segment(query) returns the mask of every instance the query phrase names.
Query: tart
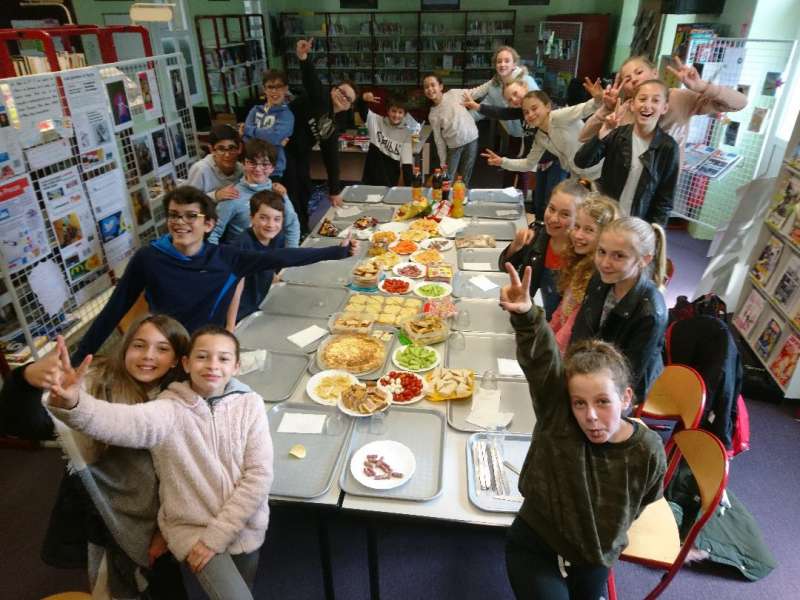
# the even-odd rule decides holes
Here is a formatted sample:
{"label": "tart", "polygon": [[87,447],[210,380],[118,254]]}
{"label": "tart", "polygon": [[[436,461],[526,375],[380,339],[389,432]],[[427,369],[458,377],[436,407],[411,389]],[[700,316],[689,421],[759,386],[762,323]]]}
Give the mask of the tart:
{"label": "tart", "polygon": [[340,369],[354,374],[367,373],[378,368],[383,364],[386,354],[385,345],[376,339],[368,335],[358,334],[333,335],[320,349],[320,358],[323,367],[327,369]]}
{"label": "tart", "polygon": [[334,225],[330,219],[325,218],[320,225],[318,231],[319,235],[329,237],[336,237],[339,233],[339,229]]}

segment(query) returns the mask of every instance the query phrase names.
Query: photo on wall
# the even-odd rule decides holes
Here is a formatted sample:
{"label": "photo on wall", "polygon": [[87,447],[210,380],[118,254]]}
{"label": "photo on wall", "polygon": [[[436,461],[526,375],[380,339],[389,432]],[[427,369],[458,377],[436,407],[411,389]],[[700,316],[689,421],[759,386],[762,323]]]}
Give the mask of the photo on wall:
{"label": "photo on wall", "polygon": [[154,161],[151,146],[151,138],[148,134],[144,134],[132,139],[133,149],[136,162],[140,177],[142,177],[150,173],[154,170]]}
{"label": "photo on wall", "polygon": [[172,148],[172,151],[175,161],[185,156],[187,152],[186,145],[186,140],[183,127],[180,121],[172,124],[168,126]]}
{"label": "photo on wall", "polygon": [[132,116],[123,80],[116,80],[106,83],[106,89],[109,101],[111,105],[114,123],[117,130],[124,128],[132,124]]}
{"label": "photo on wall", "polygon": [[186,98],[186,92],[184,88],[181,72],[179,68],[169,70],[170,81],[176,110],[182,110],[187,107]]}
{"label": "photo on wall", "polygon": [[162,167],[170,163],[171,161],[170,153],[168,145],[167,136],[165,129],[161,128],[152,131],[152,144],[155,152],[155,156],[158,167]]}
{"label": "photo on wall", "polygon": [[152,216],[149,206],[149,199],[146,197],[145,192],[141,187],[130,190],[130,197],[131,205],[136,222],[139,227],[151,220]]}

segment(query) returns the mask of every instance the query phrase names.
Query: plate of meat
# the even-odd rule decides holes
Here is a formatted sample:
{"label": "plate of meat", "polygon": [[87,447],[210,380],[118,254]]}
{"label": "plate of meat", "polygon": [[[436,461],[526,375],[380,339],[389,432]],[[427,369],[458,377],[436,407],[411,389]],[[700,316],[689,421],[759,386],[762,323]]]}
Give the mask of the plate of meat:
{"label": "plate of meat", "polygon": [[373,489],[386,490],[395,488],[404,484],[413,476],[416,466],[416,462],[413,452],[406,446],[399,442],[391,440],[379,440],[367,444],[355,451],[351,459],[350,468],[353,476],[360,484]]}

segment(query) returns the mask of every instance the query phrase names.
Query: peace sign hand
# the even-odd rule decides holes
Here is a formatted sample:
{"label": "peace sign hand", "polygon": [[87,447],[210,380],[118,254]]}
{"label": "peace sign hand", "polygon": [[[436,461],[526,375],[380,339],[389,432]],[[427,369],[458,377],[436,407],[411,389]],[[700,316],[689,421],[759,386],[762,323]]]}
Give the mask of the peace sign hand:
{"label": "peace sign hand", "polygon": [[307,40],[303,39],[299,39],[296,43],[296,54],[299,60],[304,61],[312,50],[314,38],[313,37]]}
{"label": "peace sign hand", "polygon": [[683,63],[681,59],[677,56],[672,56],[675,66],[667,65],[666,69],[675,76],[689,89],[698,93],[703,93],[707,88],[709,84],[700,78],[700,74],[694,66]]}
{"label": "peace sign hand", "polygon": [[607,116],[598,135],[599,139],[604,139],[607,135],[621,124],[624,112],[622,105],[618,99],[614,112]]}
{"label": "peace sign hand", "polygon": [[381,103],[381,98],[377,96],[372,92],[364,92],[362,96],[363,101],[369,103]]}
{"label": "peace sign hand", "polygon": [[612,111],[616,108],[619,98],[623,83],[619,73],[617,73],[613,84],[608,85],[603,92],[602,101],[607,110]]}
{"label": "peace sign hand", "polygon": [[462,105],[469,110],[477,110],[480,108],[480,104],[473,99],[469,92],[464,92],[463,94]]}
{"label": "peace sign hand", "polygon": [[481,156],[487,159],[487,163],[492,166],[501,166],[503,158],[489,149],[485,149]]}
{"label": "peace sign hand", "polygon": [[593,83],[589,77],[585,77],[582,85],[586,92],[590,94],[595,101],[598,102],[602,100],[604,92],[602,84],[600,78],[597,78]]}
{"label": "peace sign hand", "polygon": [[61,381],[52,386],[48,404],[57,408],[72,409],[77,405],[81,386],[92,361],[92,355],[88,355],[77,369],[72,368],[66,345],[62,336],[57,336],[57,349],[62,371]]}
{"label": "peace sign hand", "polygon": [[500,292],[500,306],[508,312],[520,314],[524,314],[530,311],[532,307],[532,303],[530,293],[530,284],[532,276],[532,266],[526,266],[524,272],[522,282],[517,272],[511,263],[506,262],[505,266],[510,278],[510,284],[503,287]]}

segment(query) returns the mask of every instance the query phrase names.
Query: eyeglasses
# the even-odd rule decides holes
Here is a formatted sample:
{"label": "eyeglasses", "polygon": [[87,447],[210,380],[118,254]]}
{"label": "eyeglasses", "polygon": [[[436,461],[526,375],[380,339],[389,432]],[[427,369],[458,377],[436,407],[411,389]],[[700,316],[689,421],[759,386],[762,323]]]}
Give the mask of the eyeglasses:
{"label": "eyeglasses", "polygon": [[348,104],[352,105],[355,101],[355,97],[352,98],[345,93],[342,89],[342,86],[337,86],[335,89],[342,95]]}
{"label": "eyeglasses", "polygon": [[286,85],[281,83],[282,84],[266,84],[264,87],[268,90],[280,90],[287,86]]}
{"label": "eyeglasses", "polygon": [[264,162],[253,161],[249,159],[245,159],[244,164],[254,169],[258,169],[259,168],[264,169],[268,169],[272,167],[272,163],[268,161]]}
{"label": "eyeglasses", "polygon": [[239,146],[225,146],[223,147],[214,147],[214,151],[219,154],[237,154],[239,151]]}
{"label": "eyeglasses", "polygon": [[196,212],[189,212],[181,213],[173,211],[167,211],[167,220],[171,222],[177,222],[181,221],[185,223],[190,225],[194,223],[197,219],[206,216],[204,213]]}

